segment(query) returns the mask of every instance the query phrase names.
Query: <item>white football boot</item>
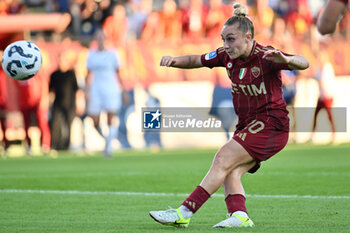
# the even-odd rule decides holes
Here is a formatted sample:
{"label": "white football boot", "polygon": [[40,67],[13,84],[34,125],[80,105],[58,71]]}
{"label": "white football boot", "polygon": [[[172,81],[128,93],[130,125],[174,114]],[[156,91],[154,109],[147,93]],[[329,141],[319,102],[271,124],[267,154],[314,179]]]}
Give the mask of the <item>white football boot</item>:
{"label": "white football boot", "polygon": [[186,219],[181,215],[180,208],[176,209],[170,209],[163,211],[152,211],[149,213],[152,218],[156,221],[164,225],[172,226],[180,228],[186,228],[190,225],[189,224],[191,218],[188,218]]}
{"label": "white football boot", "polygon": [[230,215],[228,214],[226,219],[213,226],[213,228],[231,228],[240,227],[238,228],[245,227],[253,227],[254,225],[253,221],[251,220],[245,212],[241,211],[237,211]]}

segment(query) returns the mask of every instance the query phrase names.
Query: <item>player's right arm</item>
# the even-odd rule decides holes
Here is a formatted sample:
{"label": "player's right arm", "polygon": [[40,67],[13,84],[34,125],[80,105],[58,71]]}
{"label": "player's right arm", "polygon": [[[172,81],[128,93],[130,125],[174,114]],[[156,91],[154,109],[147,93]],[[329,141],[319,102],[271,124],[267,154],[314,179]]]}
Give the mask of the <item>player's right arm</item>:
{"label": "player's right arm", "polygon": [[160,66],[163,66],[180,68],[187,69],[204,67],[201,61],[201,55],[186,55],[184,56],[173,57],[169,56],[163,56],[160,62]]}

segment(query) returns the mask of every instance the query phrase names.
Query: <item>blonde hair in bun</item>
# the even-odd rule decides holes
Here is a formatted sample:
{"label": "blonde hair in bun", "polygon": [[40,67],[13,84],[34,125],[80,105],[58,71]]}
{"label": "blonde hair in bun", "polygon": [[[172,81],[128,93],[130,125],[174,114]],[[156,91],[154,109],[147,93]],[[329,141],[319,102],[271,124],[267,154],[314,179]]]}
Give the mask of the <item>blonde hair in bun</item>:
{"label": "blonde hair in bun", "polygon": [[233,12],[234,16],[233,16],[226,21],[224,25],[229,26],[236,24],[238,24],[238,29],[242,31],[244,33],[250,32],[252,34],[252,38],[254,38],[254,26],[251,20],[249,19],[248,14],[248,8],[245,6],[239,3],[235,3],[233,6]]}
{"label": "blonde hair in bun", "polygon": [[247,17],[248,15],[248,8],[243,5],[239,3],[234,3],[233,6],[233,14],[237,16],[243,17]]}

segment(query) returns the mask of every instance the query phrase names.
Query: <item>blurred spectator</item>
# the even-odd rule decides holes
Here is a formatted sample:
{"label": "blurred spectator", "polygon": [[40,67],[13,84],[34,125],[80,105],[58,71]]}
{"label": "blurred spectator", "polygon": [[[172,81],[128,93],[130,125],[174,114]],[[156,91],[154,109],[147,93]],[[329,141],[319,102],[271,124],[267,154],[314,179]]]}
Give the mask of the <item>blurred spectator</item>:
{"label": "blurred spectator", "polygon": [[175,1],[173,0],[165,0],[163,4],[163,8],[161,12],[160,13],[160,21],[159,30],[161,30],[163,35],[163,38],[167,40],[177,40],[181,39],[182,34],[181,17],[181,12],[177,10],[177,6]]}
{"label": "blurred spectator", "polygon": [[348,4],[348,0],[329,0],[326,5],[324,9],[321,13],[317,21],[317,27],[319,32],[323,35],[332,33],[335,31],[337,23],[338,23],[339,17],[343,15],[347,9]]}
{"label": "blurred spectator", "polygon": [[131,146],[129,142],[128,137],[127,121],[130,114],[135,111],[135,107],[134,90],[129,90],[131,91],[125,91],[123,96],[124,96],[123,102],[119,115],[118,137],[117,137],[122,147],[127,149],[132,147]]}
{"label": "blurred spectator", "polygon": [[[89,116],[93,119],[94,125],[97,131],[105,140],[105,151],[104,149],[105,156],[112,156],[112,140],[117,137],[117,129],[112,122],[113,118],[118,112],[122,104],[121,89],[121,79],[119,73],[119,62],[114,51],[106,50],[105,45],[105,36],[102,30],[96,32],[96,38],[98,46],[97,50],[90,50],[87,61],[87,66],[88,72],[86,90],[88,96],[87,98],[89,103],[88,112]],[[102,111],[107,111],[107,122],[109,130],[108,135],[105,137],[100,127],[100,115]]]}
{"label": "blurred spectator", "polygon": [[185,37],[189,38],[194,39],[202,38],[204,35],[204,23],[208,12],[208,8],[203,4],[202,0],[182,0],[181,3],[180,7],[182,16],[182,25],[184,36]]}
{"label": "blurred spectator", "polygon": [[180,11],[176,10],[178,9],[174,0],[165,0],[163,4],[163,9],[160,11],[155,11],[150,14],[145,24],[142,34],[142,39],[147,42],[160,42],[164,40],[171,41],[175,41],[181,39],[182,36],[181,15]]}
{"label": "blurred spectator", "polygon": [[56,8],[55,11],[63,13],[64,12],[69,12],[70,6],[70,1],[68,0],[56,0],[55,3],[56,6],[54,7]]}
{"label": "blurred spectator", "polygon": [[113,13],[111,16],[107,17],[103,25],[103,29],[106,36],[106,43],[116,48],[124,45],[126,41],[127,32],[128,28],[128,20],[126,17],[126,13],[125,9],[123,5],[116,5],[113,9]]}
{"label": "blurred spectator", "polygon": [[292,143],[296,142],[296,133],[295,135],[296,130],[296,126],[297,126],[295,110],[294,106],[295,102],[295,98],[297,93],[297,87],[296,83],[298,74],[298,71],[294,70],[284,70],[281,72],[282,80],[282,85],[283,97],[287,105],[287,108],[289,112],[290,124],[290,136],[289,141],[294,142]]}
{"label": "blurred spectator", "polygon": [[32,125],[32,121],[35,120],[40,130],[41,134],[41,145],[43,153],[49,153],[50,151],[51,135],[48,122],[48,82],[41,69],[37,75],[30,79],[23,81],[16,81],[18,89],[19,97],[19,108],[23,115],[24,125],[26,133],[27,153],[31,153],[31,140],[28,129]]}
{"label": "blurred spectator", "polygon": [[209,10],[206,18],[204,23],[205,27],[205,33],[206,37],[212,38],[216,38],[218,37],[216,36],[221,34],[222,25],[225,23],[228,18],[232,16],[232,6],[230,5],[224,5],[221,0],[209,0]]}
{"label": "blurred spectator", "polygon": [[129,3],[131,10],[130,14],[128,14],[128,28],[127,39],[130,40],[140,39],[141,37],[142,32],[148,17],[152,10],[152,4],[153,0],[145,0],[141,1],[130,1]]}
{"label": "blurred spectator", "polygon": [[[7,76],[2,68],[1,64],[0,67],[0,131],[0,136],[2,144],[1,146],[2,146],[6,152],[6,150],[8,146],[8,141],[6,137],[6,113],[7,95],[8,95],[7,90],[7,81],[8,77]],[[3,53],[4,52],[0,50],[0,57],[2,57]]]}
{"label": "blurred spectator", "polygon": [[278,15],[283,18],[287,15],[288,11],[288,2],[285,0],[269,0],[268,3],[270,8]]}
{"label": "blurred spectator", "polygon": [[310,38],[309,37],[310,30],[310,26],[314,23],[313,18],[313,16],[311,12],[307,1],[305,0],[299,0],[298,2],[296,11],[291,11],[287,18],[287,24],[289,24],[292,28],[295,37],[302,40]]}
{"label": "blurred spectator", "polygon": [[324,51],[322,51],[319,58],[319,63],[320,61],[319,68],[320,70],[316,74],[316,81],[318,82],[319,90],[319,95],[317,104],[314,115],[313,122],[313,126],[309,141],[313,141],[314,133],[316,129],[318,116],[320,110],[325,109],[327,113],[329,121],[331,125],[332,134],[331,138],[331,142],[334,142],[335,138],[335,125],[332,113],[334,90],[333,84],[335,77],[334,69],[332,64],[329,60],[328,54]]}
{"label": "blurred spectator", "polygon": [[83,3],[84,0],[74,0],[71,5],[70,10],[71,15],[72,19],[71,25],[72,33],[77,36],[81,34],[82,20],[82,14],[81,7]]}
{"label": "blurred spectator", "polygon": [[277,47],[278,47],[287,51],[293,52],[294,48],[293,47],[293,40],[291,35],[289,31],[287,30],[285,21],[281,18],[276,18],[274,21],[273,26],[273,30],[271,39],[274,46]]}
{"label": "blurred spectator", "polygon": [[152,43],[161,41],[163,37],[162,31],[158,29],[160,24],[161,24],[160,19],[159,12],[153,12],[155,11],[151,12],[146,21],[141,35],[141,39],[146,42],[150,42]]}
{"label": "blurred spectator", "polygon": [[[78,25],[81,24],[81,35],[86,36],[92,36],[98,28],[100,28],[104,21],[105,21],[106,17],[110,15],[110,11],[112,6],[110,0],[102,0],[98,1],[92,0],[77,0],[73,5],[72,3],[71,12],[73,20],[73,30],[76,31]],[[122,25],[120,24],[116,24],[117,26]],[[80,13],[79,11],[80,8]]]}
{"label": "blurred spectator", "polygon": [[232,100],[232,92],[231,87],[226,87],[220,86],[217,81],[215,85],[213,93],[211,108],[209,114],[219,119],[222,123],[222,127],[225,133],[226,139],[228,140],[231,138],[230,131],[234,131],[233,125],[234,121],[238,121],[238,117],[233,107]]}
{"label": "blurred spectator", "polygon": [[73,67],[75,60],[75,55],[73,51],[67,51],[60,54],[59,59],[59,65],[56,71],[52,73],[50,80],[49,86],[49,90],[54,96],[54,102],[51,111],[50,127],[51,131],[51,145],[52,149],[59,150],[65,150],[69,149],[70,142],[71,126],[73,120],[75,116],[76,106],[76,93],[78,89],[76,77]]}
{"label": "blurred spectator", "polygon": [[7,0],[3,2],[5,2],[7,3],[6,10],[6,14],[16,14],[24,12],[26,10],[26,6],[20,1],[22,0]]}
{"label": "blurred spectator", "polygon": [[350,12],[348,9],[344,14],[339,23],[339,31],[343,37],[344,36],[345,38],[349,38],[350,36]]}
{"label": "blurred spectator", "polygon": [[[144,134],[144,138],[146,145],[146,147],[156,151],[162,148],[162,144],[161,140],[160,133],[159,131],[145,131]],[[149,108],[159,108],[161,107],[159,99],[154,96],[150,93],[148,89],[146,89],[146,92],[148,96],[146,103],[146,107]]]}
{"label": "blurred spectator", "polygon": [[257,25],[255,27],[257,30],[256,34],[261,33],[265,33],[267,32],[262,32],[260,31],[267,30],[267,31],[270,30],[272,28],[273,20],[275,16],[273,10],[269,7],[268,2],[268,0],[260,0],[258,1],[257,2],[257,13],[258,21],[257,19],[254,23]]}

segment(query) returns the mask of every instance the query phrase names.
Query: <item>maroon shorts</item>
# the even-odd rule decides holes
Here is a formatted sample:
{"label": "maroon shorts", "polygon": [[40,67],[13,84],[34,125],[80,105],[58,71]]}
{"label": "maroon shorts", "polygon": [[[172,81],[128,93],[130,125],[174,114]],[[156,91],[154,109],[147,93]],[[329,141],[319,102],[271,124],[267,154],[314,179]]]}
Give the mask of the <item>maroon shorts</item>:
{"label": "maroon shorts", "polygon": [[254,120],[244,128],[240,130],[239,129],[235,131],[233,138],[235,140],[244,147],[244,148],[257,162],[253,168],[249,170],[250,173],[254,173],[258,170],[260,166],[260,162],[268,159],[283,149],[286,145],[288,141],[289,133],[288,131],[278,129],[270,123],[264,120]]}
{"label": "maroon shorts", "polygon": [[322,97],[324,98],[319,98],[318,101],[316,108],[316,111],[318,111],[323,108],[331,108],[333,104],[333,98],[331,97]]}

